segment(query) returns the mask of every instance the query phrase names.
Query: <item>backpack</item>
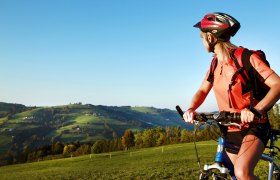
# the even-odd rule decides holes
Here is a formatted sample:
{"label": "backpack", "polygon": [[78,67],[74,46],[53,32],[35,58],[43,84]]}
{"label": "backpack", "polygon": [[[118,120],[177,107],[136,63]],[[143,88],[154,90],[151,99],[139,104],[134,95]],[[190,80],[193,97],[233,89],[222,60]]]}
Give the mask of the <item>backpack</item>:
{"label": "backpack", "polygon": [[[270,88],[263,82],[265,81],[263,78],[252,65],[250,62],[250,56],[253,54],[257,54],[264,63],[269,67],[271,66],[266,58],[265,53],[261,50],[249,50],[245,48],[241,47],[240,48],[234,49],[230,54],[231,58],[233,61],[237,69],[231,79],[231,83],[229,85],[229,92],[231,91],[231,87],[235,84],[237,76],[240,75],[245,82],[245,85],[242,84],[242,94],[244,94],[248,92],[250,92],[250,107],[248,107],[251,111],[257,115],[259,115],[259,114],[254,108],[254,99],[258,100],[259,101],[265,97]],[[214,79],[214,73],[215,69],[217,66],[217,58],[214,58],[211,63],[209,75],[208,74],[207,80],[211,83],[213,83]],[[242,68],[238,61],[238,58],[240,61],[240,57],[243,65]],[[229,105],[231,109],[232,107],[230,100],[229,99]]]}

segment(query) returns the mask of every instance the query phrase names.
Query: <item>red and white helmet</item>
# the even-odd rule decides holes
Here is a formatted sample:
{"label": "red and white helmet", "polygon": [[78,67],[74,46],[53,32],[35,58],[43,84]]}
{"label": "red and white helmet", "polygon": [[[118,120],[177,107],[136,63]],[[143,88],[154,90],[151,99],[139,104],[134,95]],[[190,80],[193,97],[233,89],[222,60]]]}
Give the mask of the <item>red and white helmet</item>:
{"label": "red and white helmet", "polygon": [[209,32],[213,34],[214,36],[220,40],[224,41],[228,41],[232,35],[233,37],[239,29],[240,28],[240,24],[236,19],[229,15],[224,13],[211,13],[206,15],[205,15],[203,19],[201,21],[194,25],[194,27],[201,28],[199,29],[203,32]]}

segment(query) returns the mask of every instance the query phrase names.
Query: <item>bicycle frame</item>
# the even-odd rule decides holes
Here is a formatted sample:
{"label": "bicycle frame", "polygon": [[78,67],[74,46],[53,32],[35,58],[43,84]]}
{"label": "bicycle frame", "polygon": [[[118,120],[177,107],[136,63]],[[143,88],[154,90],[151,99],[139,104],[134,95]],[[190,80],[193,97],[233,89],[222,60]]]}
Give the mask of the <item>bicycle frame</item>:
{"label": "bicycle frame", "polygon": [[[270,136],[270,143],[268,147],[265,147],[269,149],[269,153],[263,153],[261,159],[265,161],[269,162],[268,180],[272,180],[273,176],[274,175],[272,174],[277,172],[279,174],[280,170],[279,164],[274,161],[274,156],[275,158],[276,152],[273,150],[277,149],[280,150],[279,148],[275,146],[275,141],[277,141],[277,136],[278,134],[279,136],[280,132],[279,130],[271,129]],[[277,176],[279,180],[279,175],[278,176]]]}
{"label": "bicycle frame", "polygon": [[[228,173],[230,175],[233,180],[235,180],[234,171],[233,166],[229,160],[225,151],[225,143],[223,138],[219,137],[218,145],[216,154],[215,159],[215,163],[210,165],[206,164],[205,163],[204,168],[202,174],[200,175],[200,179],[203,179],[209,176],[215,176],[216,179],[220,177],[226,179]],[[269,146],[266,147],[266,149],[269,149],[269,153],[263,153],[261,159],[268,162],[269,163],[268,170],[268,180],[272,180],[273,178],[273,174],[275,174],[275,179],[280,179],[280,174],[279,176],[280,169],[279,164],[275,162],[275,158],[274,160],[276,154],[275,149],[276,149],[280,150],[279,148],[275,146],[275,141],[277,141],[277,135],[280,135],[280,130],[271,129],[270,136],[270,141]],[[212,170],[218,170],[221,175],[215,175]]]}
{"label": "bicycle frame", "polygon": [[215,158],[215,163],[211,164],[212,165],[205,164],[203,170],[202,174],[203,172],[205,175],[205,177],[202,175],[201,174],[199,179],[204,179],[208,176],[212,176],[219,177],[221,176],[213,174],[212,170],[218,170],[222,177],[226,179],[228,173],[230,175],[233,180],[235,180],[236,179],[234,175],[234,169],[233,165],[230,160],[225,151],[225,142],[223,137],[219,137],[218,141],[218,145]]}

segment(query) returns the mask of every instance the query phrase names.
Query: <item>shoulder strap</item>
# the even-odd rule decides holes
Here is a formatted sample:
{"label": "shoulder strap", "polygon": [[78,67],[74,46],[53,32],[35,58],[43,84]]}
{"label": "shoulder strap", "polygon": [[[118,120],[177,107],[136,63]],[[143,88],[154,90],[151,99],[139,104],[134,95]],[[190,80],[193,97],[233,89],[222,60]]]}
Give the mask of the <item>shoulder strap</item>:
{"label": "shoulder strap", "polygon": [[243,65],[243,66],[245,69],[249,74],[248,73],[249,77],[251,74],[249,73],[251,69],[252,67],[252,65],[250,61],[250,57],[253,53],[249,50],[244,48],[241,58]]}
{"label": "shoulder strap", "polygon": [[[230,56],[233,61],[235,65],[237,70],[236,70],[231,79],[231,81],[229,85],[229,95],[233,85],[234,85],[236,81],[235,81],[239,74],[242,78],[243,79],[245,84],[242,87],[242,93],[250,92],[250,99],[251,103],[250,107],[252,106],[253,102],[253,83],[250,81],[252,80],[248,74],[247,68],[244,66],[248,66],[247,61],[250,65],[250,55],[249,55],[245,52],[247,51],[246,49],[241,47],[241,48],[234,49],[230,54]],[[229,104],[230,108],[232,107],[231,102],[229,97]],[[240,64],[241,62],[242,64],[242,65]]]}
{"label": "shoulder strap", "polygon": [[[249,59],[245,59],[247,58],[242,56],[244,56],[244,51],[247,49],[243,48],[236,48],[238,49],[234,49],[230,54],[230,56],[233,61],[235,65],[237,70],[233,76],[232,77],[231,82],[233,83],[238,75],[240,74],[246,83],[250,81],[250,77],[246,76],[245,71],[244,73],[244,69],[247,73],[247,68],[243,67],[245,66],[244,61],[249,62],[250,65],[250,63]],[[243,63],[242,64],[242,66],[241,66],[239,62]],[[251,56],[247,57],[250,58],[250,57]],[[240,60],[241,58],[241,62]]]}
{"label": "shoulder strap", "polygon": [[217,59],[215,56],[212,60],[210,67],[210,70],[207,80],[208,81],[212,84],[213,84],[214,78],[214,72],[217,66]]}

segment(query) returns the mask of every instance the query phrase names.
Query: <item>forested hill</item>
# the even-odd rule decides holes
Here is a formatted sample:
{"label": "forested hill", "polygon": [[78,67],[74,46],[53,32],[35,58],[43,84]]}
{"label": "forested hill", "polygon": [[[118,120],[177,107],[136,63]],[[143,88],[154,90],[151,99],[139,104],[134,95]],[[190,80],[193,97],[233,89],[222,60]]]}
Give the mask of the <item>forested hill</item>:
{"label": "forested hill", "polygon": [[180,126],[183,128],[188,128],[188,126],[182,122],[179,116],[175,110],[163,109],[158,109],[151,107],[138,107],[122,106],[122,107],[94,105],[88,104],[84,105],[80,103],[60,106],[48,107],[28,107],[18,104],[0,103],[0,155],[10,152],[21,151],[26,148],[31,149],[58,141],[65,143],[78,141],[82,143],[91,142],[102,139],[111,139],[121,137],[126,129],[130,128],[134,131],[152,127]]}
{"label": "forested hill", "polygon": [[26,106],[19,104],[4,103],[0,102],[0,118],[10,115],[25,111],[28,109]]}

